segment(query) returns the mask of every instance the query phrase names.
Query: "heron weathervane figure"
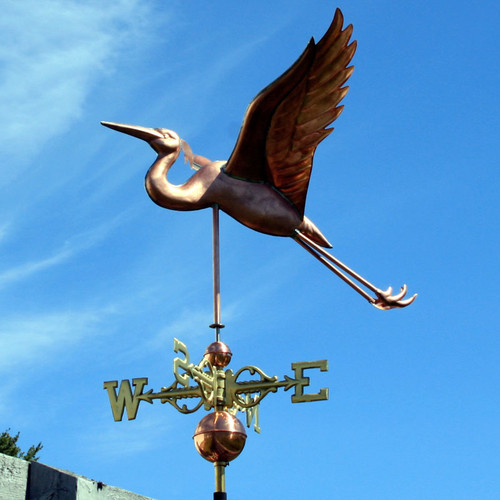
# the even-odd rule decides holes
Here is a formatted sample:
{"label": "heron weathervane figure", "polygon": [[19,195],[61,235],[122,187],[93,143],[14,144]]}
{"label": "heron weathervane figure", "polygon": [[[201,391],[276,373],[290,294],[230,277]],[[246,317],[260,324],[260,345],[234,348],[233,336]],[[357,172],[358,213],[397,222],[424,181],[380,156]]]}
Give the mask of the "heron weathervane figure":
{"label": "heron weathervane figure", "polygon": [[[353,66],[348,66],[356,50],[356,42],[349,43],[352,33],[352,24],[343,29],[343,16],[338,8],[331,25],[318,44],[312,39],[301,56],[289,70],[258,94],[248,107],[236,145],[228,161],[211,161],[199,155],[193,155],[188,145],[173,131],[161,128],[155,129],[109,122],[100,122],[105,126],[144,140],[157,152],[158,156],[146,175],[146,189],[153,202],[165,208],[183,211],[196,210],[216,206],[247,227],[266,234],[291,237],[372,304],[382,310],[405,307],[414,302],[416,295],[405,300],[406,284],[393,296],[391,287],[384,291],[376,287],[326,251],[331,245],[322,233],[304,214],[307,191],[316,147],[333,129],[328,127],[341,113],[343,106],[339,104],[348,91],[348,86],[343,86],[353,72]],[[167,179],[167,174],[182,150],[189,162],[199,170],[182,185],[172,185]],[[362,287],[374,292],[374,297]]]}

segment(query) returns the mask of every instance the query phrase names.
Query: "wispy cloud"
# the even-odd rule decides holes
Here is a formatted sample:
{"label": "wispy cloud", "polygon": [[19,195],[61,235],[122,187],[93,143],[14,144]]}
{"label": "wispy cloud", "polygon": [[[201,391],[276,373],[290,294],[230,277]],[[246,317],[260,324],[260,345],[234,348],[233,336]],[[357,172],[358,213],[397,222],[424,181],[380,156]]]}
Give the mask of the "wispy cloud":
{"label": "wispy cloud", "polygon": [[[94,455],[114,459],[118,459],[124,456],[129,456],[149,450],[155,449],[162,444],[156,440],[149,439],[145,439],[145,436],[151,436],[156,434],[158,429],[161,428],[163,433],[168,433],[168,428],[174,426],[165,421],[164,415],[156,414],[156,415],[146,412],[141,413],[141,417],[129,423],[125,414],[122,422],[118,423],[114,423],[110,411],[103,414],[102,412],[95,418],[99,421],[91,427],[81,438],[81,444],[79,448],[85,450]],[[131,424],[133,427],[133,433],[131,430]],[[123,443],[128,443],[124,447]]]}
{"label": "wispy cloud", "polygon": [[103,329],[103,324],[116,314],[114,305],[107,305],[96,308],[92,308],[29,314],[23,313],[0,317],[0,372],[5,382],[0,389],[0,417],[5,418],[9,416],[12,410],[12,405],[8,402],[14,392],[25,383],[27,377],[33,377],[34,372],[39,377],[43,370],[42,366],[53,366],[54,361],[65,358],[72,349],[76,349],[83,342],[99,334]]}
{"label": "wispy cloud", "polygon": [[91,88],[99,77],[112,71],[113,63],[121,51],[130,49],[133,44],[144,32],[145,19],[151,16],[151,6],[138,0],[120,0],[112,2],[91,1],[79,2],[68,0],[25,0],[21,2],[11,0],[3,3],[0,21],[0,108],[2,112],[0,131],[3,140],[0,146],[0,153],[14,155],[18,150],[25,156],[31,156],[49,139],[67,129],[72,121],[81,115],[84,102]]}
{"label": "wispy cloud", "polygon": [[107,308],[93,310],[81,311],[70,311],[30,315],[23,314],[0,320],[0,372],[7,373],[12,373],[17,366],[29,366],[30,362],[48,358],[66,348],[71,344],[77,343],[91,332],[96,330],[96,326],[112,312]]}
{"label": "wispy cloud", "polygon": [[[51,255],[37,260],[29,261],[0,272],[0,290],[11,284],[28,278],[37,273],[61,264],[67,261],[82,252],[98,244],[105,239],[111,230],[119,224],[122,216],[117,217],[89,230],[74,235],[65,241],[60,248]],[[0,227],[0,241],[2,237],[2,227]]]}
{"label": "wispy cloud", "polygon": [[2,223],[4,224],[0,225],[0,244],[2,244],[8,237],[9,232],[9,228],[10,224],[8,223]]}
{"label": "wispy cloud", "polygon": [[190,308],[186,307],[173,319],[167,324],[152,338],[147,343],[148,347],[153,351],[160,349],[173,344],[173,336],[183,341],[198,340],[202,338],[206,338],[206,326],[210,318],[210,310],[202,310],[198,307]]}
{"label": "wispy cloud", "polygon": [[[231,299],[226,299],[226,296],[222,290],[222,305],[221,310],[223,323],[231,324],[242,318],[251,316],[255,317],[260,302],[268,297],[272,297],[278,291],[284,287],[290,273],[289,268],[296,269],[291,258],[280,255],[279,258],[271,260],[258,269],[254,270],[252,276],[245,276],[249,286],[241,290],[241,294],[236,297],[233,295]],[[186,343],[191,349],[195,346],[206,346],[208,335],[207,326],[213,319],[213,311],[208,307],[202,307],[198,304],[187,304],[179,310],[171,311],[170,320],[153,336],[146,343],[146,348],[154,352],[167,346],[173,346],[173,336]],[[185,280],[191,282],[192,278]]]}

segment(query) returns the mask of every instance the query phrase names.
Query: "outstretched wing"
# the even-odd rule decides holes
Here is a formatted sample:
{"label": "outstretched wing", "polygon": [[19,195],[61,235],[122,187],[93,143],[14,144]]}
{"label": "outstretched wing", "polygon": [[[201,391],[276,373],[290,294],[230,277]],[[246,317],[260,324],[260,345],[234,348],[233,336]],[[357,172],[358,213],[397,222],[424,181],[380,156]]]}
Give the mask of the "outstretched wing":
{"label": "outstretched wing", "polygon": [[343,17],[341,11],[337,9],[330,28],[317,44],[312,39],[302,55],[289,70],[258,94],[248,107],[235,148],[224,170],[229,175],[249,181],[270,183],[289,199],[289,200],[303,216],[308,186],[311,173],[313,156],[317,146],[334,128],[327,128],[340,114],[344,106],[339,106],[349,87],[342,87],[352,73],[353,67],[348,67],[356,48],[356,42],[349,43],[352,32],[352,24],[342,31]]}

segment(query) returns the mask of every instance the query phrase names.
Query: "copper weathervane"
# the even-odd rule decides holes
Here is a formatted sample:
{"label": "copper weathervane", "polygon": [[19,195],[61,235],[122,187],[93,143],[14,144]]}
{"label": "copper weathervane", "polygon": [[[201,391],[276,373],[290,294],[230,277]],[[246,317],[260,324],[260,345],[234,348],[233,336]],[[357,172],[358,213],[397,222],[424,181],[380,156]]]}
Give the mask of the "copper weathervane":
{"label": "copper weathervane", "polygon": [[[171,130],[102,122],[107,127],[147,141],[159,156],[146,174],[146,191],[155,203],[167,209],[186,211],[213,208],[213,265],[214,319],[210,327],[215,328],[215,342],[210,344],[198,365],[192,363],[186,345],[174,338],[174,351],[183,355],[173,360],[174,383],[156,392],[144,389],[149,380],[145,377],[129,380],[105,382],[114,418],[120,422],[126,409],[128,420],[135,419],[140,402],[152,403],[156,400],[169,404],[182,413],[193,413],[202,407],[209,412],[197,425],[193,438],[198,453],[215,466],[215,485],[214,500],[227,500],[225,485],[225,467],[242,452],[246,439],[245,428],[235,416],[238,412],[245,412],[247,428],[253,423],[255,431],[260,432],[258,409],[263,398],[281,388],[287,391],[293,388],[292,403],[328,400],[328,388],[323,388],[317,393],[306,391],[310,381],[303,371],[311,369],[328,370],[328,362],[324,360],[292,363],[293,376],[269,376],[256,366],[246,366],[234,372],[226,368],[233,356],[228,346],[221,341],[220,288],[219,231],[219,209],[251,229],[274,236],[289,236],[376,307],[382,310],[407,307],[417,296],[406,298],[406,284],[394,296],[391,287],[384,291],[376,287],[328,252],[331,244],[314,224],[303,214],[316,146],[334,130],[328,127],[340,114],[343,108],[340,103],[349,89],[344,85],[352,73],[354,67],[349,65],[356,48],[356,42],[350,43],[352,24],[343,29],[343,16],[338,8],[329,29],[318,43],[312,39],[303,53],[291,68],[257,95],[248,107],[236,145],[228,161],[213,161],[193,153],[187,143]],[[168,172],[181,153],[196,171],[183,185],[172,185],[167,178]]]}

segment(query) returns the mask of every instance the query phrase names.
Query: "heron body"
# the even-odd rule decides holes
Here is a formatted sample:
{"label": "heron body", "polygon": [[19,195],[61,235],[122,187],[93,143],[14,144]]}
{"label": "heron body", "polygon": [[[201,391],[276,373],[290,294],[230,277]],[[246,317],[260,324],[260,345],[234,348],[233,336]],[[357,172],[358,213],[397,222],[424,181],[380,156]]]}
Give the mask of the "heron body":
{"label": "heron body", "polygon": [[[249,228],[271,235],[291,237],[371,303],[379,309],[388,309],[407,306],[416,298],[401,300],[406,293],[406,286],[402,287],[401,292],[392,296],[392,287],[385,291],[380,290],[323,249],[332,246],[315,225],[304,215],[306,198],[316,146],[334,130],[328,127],[342,112],[343,106],[338,103],[347,95],[348,87],[344,85],[352,73],[353,67],[349,65],[356,48],[356,42],[349,43],[352,32],[352,24],[343,29],[343,16],[338,8],[330,27],[318,43],[312,39],[301,56],[286,72],[257,95],[247,109],[236,145],[228,161],[211,161],[201,156],[193,155],[188,145],[173,131],[161,128],[151,128],[107,122],[100,122],[105,126],[147,141],[159,156],[147,172],[145,184],[150,198],[158,205],[168,209],[184,211],[197,210],[215,206]],[[168,182],[167,174],[183,149],[187,161],[200,168],[183,185],[175,185]],[[375,299],[350,278],[375,293]]]}
{"label": "heron body", "polygon": [[224,172],[225,161],[206,162],[188,181],[181,185],[172,185],[167,178],[168,171],[179,156],[181,142],[175,152],[159,152],[158,158],[147,173],[145,182],[146,190],[153,201],[160,206],[169,209],[185,211],[204,209],[217,204],[220,209],[244,225],[257,231],[276,236],[294,236],[297,229],[322,246],[331,247],[331,245],[313,223],[306,216],[301,216],[293,205],[277,190],[267,183],[250,182],[232,177]]}

